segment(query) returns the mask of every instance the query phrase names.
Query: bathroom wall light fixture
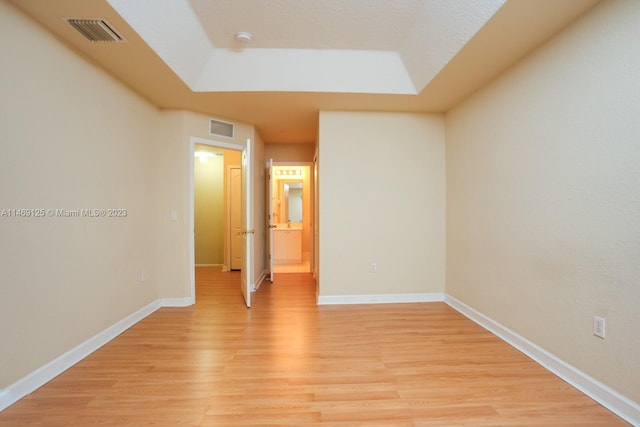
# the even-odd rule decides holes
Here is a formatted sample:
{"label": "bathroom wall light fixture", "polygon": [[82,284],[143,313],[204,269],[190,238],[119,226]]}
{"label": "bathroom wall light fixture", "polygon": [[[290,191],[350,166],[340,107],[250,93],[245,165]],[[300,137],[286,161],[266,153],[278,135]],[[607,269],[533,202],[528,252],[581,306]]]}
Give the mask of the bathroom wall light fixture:
{"label": "bathroom wall light fixture", "polygon": [[280,169],[275,171],[276,175],[281,176],[301,176],[302,174],[302,170],[298,169]]}

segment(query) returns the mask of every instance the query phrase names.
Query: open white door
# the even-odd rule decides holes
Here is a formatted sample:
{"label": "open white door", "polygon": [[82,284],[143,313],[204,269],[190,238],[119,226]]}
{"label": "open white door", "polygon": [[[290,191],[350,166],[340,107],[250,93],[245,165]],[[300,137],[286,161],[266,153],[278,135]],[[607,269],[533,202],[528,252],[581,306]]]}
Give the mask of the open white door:
{"label": "open white door", "polygon": [[247,139],[246,146],[242,152],[242,189],[241,193],[242,205],[242,217],[243,252],[241,274],[241,290],[245,300],[247,308],[251,306],[251,299],[252,285],[251,285],[253,258],[253,242],[254,234],[252,212],[252,186],[251,180],[252,176],[251,145],[251,140]]}
{"label": "open white door", "polygon": [[269,273],[269,279],[273,284],[274,278],[274,227],[275,229],[273,210],[273,187],[272,183],[273,169],[273,159],[269,159],[267,166],[267,179],[266,185],[267,205],[268,209],[267,214],[268,215],[267,222],[267,245],[268,251]]}

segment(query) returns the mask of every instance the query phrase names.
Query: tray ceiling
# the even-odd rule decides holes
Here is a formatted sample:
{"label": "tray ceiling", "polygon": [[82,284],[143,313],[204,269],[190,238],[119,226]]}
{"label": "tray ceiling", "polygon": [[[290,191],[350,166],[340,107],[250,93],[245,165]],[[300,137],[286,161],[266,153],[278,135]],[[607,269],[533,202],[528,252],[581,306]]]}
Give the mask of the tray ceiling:
{"label": "tray ceiling", "polygon": [[[69,46],[160,108],[195,111],[224,120],[253,124],[266,142],[314,142],[317,134],[318,110],[432,112],[445,112],[490,81],[597,4],[597,0],[213,0],[9,0]],[[106,21],[125,39],[124,43],[90,42],[66,21],[70,18]],[[234,37],[239,30],[252,33],[251,43],[240,43]]]}

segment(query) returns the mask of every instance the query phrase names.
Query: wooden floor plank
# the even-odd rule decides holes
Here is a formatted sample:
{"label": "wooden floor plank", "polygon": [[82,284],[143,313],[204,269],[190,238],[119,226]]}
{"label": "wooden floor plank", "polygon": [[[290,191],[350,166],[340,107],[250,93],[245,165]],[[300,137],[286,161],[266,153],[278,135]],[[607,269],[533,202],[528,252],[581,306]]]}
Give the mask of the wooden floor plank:
{"label": "wooden floor plank", "polygon": [[246,309],[239,291],[239,272],[222,272],[214,268],[196,269],[197,301],[194,307],[160,309],[35,392],[0,413],[0,426],[185,425],[190,426],[535,426],[618,426],[625,422],[490,333],[442,303],[431,303],[337,306],[316,306],[316,286],[310,274],[277,274],[275,284],[265,283],[253,296],[252,309]]}

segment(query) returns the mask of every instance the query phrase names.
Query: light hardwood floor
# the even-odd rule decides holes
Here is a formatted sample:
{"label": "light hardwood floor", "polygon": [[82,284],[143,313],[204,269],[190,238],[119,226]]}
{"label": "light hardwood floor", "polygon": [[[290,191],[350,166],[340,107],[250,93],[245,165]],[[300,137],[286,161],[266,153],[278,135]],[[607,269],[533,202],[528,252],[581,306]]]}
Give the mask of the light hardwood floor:
{"label": "light hardwood floor", "polygon": [[280,274],[272,285],[266,281],[253,296],[253,308],[245,309],[239,287],[239,273],[197,268],[197,305],[185,308],[162,308],[32,394],[0,413],[0,426],[87,426],[96,425],[315,426],[608,426],[626,425],[622,420],[443,303],[336,306],[315,306],[315,284],[309,274]]}
{"label": "light hardwood floor", "polygon": [[274,273],[307,273],[311,272],[311,270],[309,254],[305,254],[302,260],[298,262],[276,262],[274,266]]}

